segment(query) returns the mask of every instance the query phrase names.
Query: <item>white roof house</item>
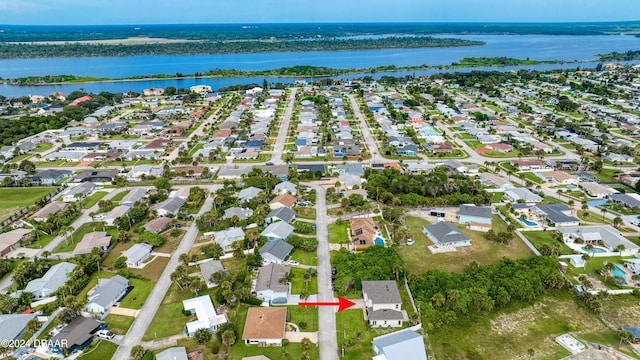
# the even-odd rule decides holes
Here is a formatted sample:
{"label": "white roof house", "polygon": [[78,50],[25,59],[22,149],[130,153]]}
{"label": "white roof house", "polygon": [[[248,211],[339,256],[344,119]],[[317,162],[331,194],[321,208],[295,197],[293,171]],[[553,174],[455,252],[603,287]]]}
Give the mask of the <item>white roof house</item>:
{"label": "white roof house", "polygon": [[178,215],[177,214],[179,210],[185,203],[185,199],[178,197],[174,197],[166,200],[157,208],[157,212],[158,216]]}
{"label": "white roof house", "polygon": [[84,199],[86,197],[95,189],[96,185],[90,182],[85,182],[71,188],[66,191],[62,198],[64,202],[72,202]]}
{"label": "white roof house", "polygon": [[233,227],[221,231],[217,231],[213,233],[214,241],[222,247],[225,251],[229,251],[233,250],[231,245],[236,241],[244,240],[245,236],[244,232],[241,228],[237,227]]}
{"label": "white roof house", "polygon": [[198,329],[207,329],[213,332],[221,325],[227,322],[227,317],[223,314],[217,314],[209,296],[206,295],[182,301],[185,310],[196,314],[197,319],[186,324],[187,335],[193,336]]}
{"label": "white roof house", "polygon": [[89,301],[86,306],[87,311],[103,315],[121,298],[125,295],[130,282],[125,278],[119,275],[114,276],[114,277],[106,279],[99,279],[96,287],[93,293],[88,296]]}
{"label": "white roof house", "polygon": [[278,184],[274,187],[274,192],[279,194],[282,193],[287,193],[287,192],[293,195],[297,195],[297,186],[289,181],[285,181]]}
{"label": "white roof house", "polygon": [[291,235],[294,230],[294,227],[283,221],[279,221],[271,224],[264,230],[262,231],[261,236],[263,236],[270,240],[286,239]]}
{"label": "white roof house", "polygon": [[249,187],[244,189],[243,189],[238,193],[238,197],[240,201],[247,201],[251,200],[259,195],[263,190],[259,188],[255,187]]}
{"label": "white roof house", "polygon": [[24,292],[32,293],[32,299],[39,299],[48,297],[68,280],[68,276],[74,269],[77,265],[67,262],[62,262],[51,267],[42,278],[31,280],[24,289]]}
{"label": "white roof house", "polygon": [[427,360],[424,342],[421,335],[409,329],[405,329],[393,333],[380,336],[373,339],[372,344],[373,350],[377,355],[373,357],[373,360]]}
{"label": "white roof house", "polygon": [[126,262],[127,266],[132,267],[139,267],[150,255],[152,251],[152,246],[148,244],[144,243],[136,243],[130,248],[122,254],[127,258]]}

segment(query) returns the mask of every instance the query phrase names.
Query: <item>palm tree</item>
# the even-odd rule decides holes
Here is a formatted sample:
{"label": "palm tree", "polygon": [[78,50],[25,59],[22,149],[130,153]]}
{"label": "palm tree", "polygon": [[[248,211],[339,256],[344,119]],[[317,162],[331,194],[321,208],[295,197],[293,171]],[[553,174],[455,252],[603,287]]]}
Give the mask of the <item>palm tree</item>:
{"label": "palm tree", "polygon": [[608,262],[604,265],[605,275],[605,281],[608,277],[608,276],[612,274],[612,272],[615,268],[615,264],[611,263],[612,262]]}
{"label": "palm tree", "polygon": [[607,209],[605,208],[601,208],[602,218],[602,219],[604,223],[605,215],[607,213]]}
{"label": "palm tree", "polygon": [[621,252],[625,250],[626,248],[624,244],[620,244],[615,247],[614,251],[618,251],[619,252],[619,256],[621,256]]}
{"label": "palm tree", "polygon": [[130,353],[131,359],[136,360],[141,360],[144,355],[146,351],[141,345],[137,345],[132,348]]}
{"label": "palm tree", "polygon": [[623,223],[623,221],[621,217],[618,216],[613,219],[613,226],[617,229],[621,228],[620,227]]}
{"label": "palm tree", "polygon": [[306,272],[303,275],[303,279],[305,283],[305,289],[308,290],[308,285],[309,279],[310,281],[312,277],[310,273]]}

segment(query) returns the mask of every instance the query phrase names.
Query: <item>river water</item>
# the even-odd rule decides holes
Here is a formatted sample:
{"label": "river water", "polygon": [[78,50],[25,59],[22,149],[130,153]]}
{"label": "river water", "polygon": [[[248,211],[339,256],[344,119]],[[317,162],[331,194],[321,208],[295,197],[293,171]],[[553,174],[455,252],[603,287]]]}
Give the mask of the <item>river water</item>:
{"label": "river water", "polygon": [[[298,65],[325,66],[335,68],[368,68],[387,65],[405,66],[420,65],[448,65],[465,57],[496,57],[503,56],[521,59],[580,61],[596,60],[596,55],[615,51],[620,52],[640,49],[640,38],[629,36],[562,36],[528,35],[440,35],[437,37],[452,37],[487,42],[484,46],[455,47],[451,48],[392,49],[378,50],[325,52],[300,52],[204,55],[168,55],[117,57],[22,59],[0,60],[0,77],[9,78],[42,75],[72,74],[82,76],[107,77],[113,78],[139,75],[180,73],[189,74],[215,69],[263,70]],[[0,83],[0,94],[8,97],[32,94],[48,94],[54,91],[70,92],[81,88],[91,92],[108,91],[112,92],[139,91],[145,88],[170,86],[187,87],[198,84],[207,84],[215,88],[236,84],[255,83],[262,84],[263,77],[249,78],[233,78],[166,80],[149,80],[130,82],[115,82],[35,86],[13,86]],[[545,70],[559,68],[576,68],[576,64],[542,65],[524,67]],[[427,70],[393,73],[392,75],[410,74],[429,75],[443,70]],[[292,82],[291,78],[267,78],[271,82]],[[507,68],[499,67],[500,70],[519,69],[523,67]],[[592,64],[580,64],[581,67],[596,66]],[[350,78],[354,76],[343,76],[340,78]],[[383,75],[378,72],[375,77]]]}

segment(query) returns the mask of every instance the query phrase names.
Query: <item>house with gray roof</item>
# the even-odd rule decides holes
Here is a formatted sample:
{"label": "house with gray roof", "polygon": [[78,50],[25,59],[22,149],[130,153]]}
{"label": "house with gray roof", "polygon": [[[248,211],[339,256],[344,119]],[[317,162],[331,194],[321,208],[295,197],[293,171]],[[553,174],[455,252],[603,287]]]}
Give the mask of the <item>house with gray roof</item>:
{"label": "house with gray roof", "polygon": [[36,175],[32,176],[32,181],[41,183],[42,184],[54,184],[72,176],[72,172],[68,170],[46,169],[48,170],[43,170],[37,173]]}
{"label": "house with gray roof", "polygon": [[397,327],[402,326],[403,321],[407,319],[406,313],[401,310],[402,301],[395,281],[362,281],[362,287],[365,309],[365,314],[370,325],[380,327]]}
{"label": "house with gray roof", "polygon": [[261,232],[261,236],[266,237],[269,241],[278,240],[283,240],[288,238],[294,231],[294,227],[283,221],[272,223],[266,228]]}
{"label": "house with gray roof", "polygon": [[338,174],[339,175],[347,174],[348,175],[354,175],[360,177],[364,176],[364,169],[361,163],[346,163],[348,164],[340,165],[336,165],[335,170]]}
{"label": "house with gray roof", "polygon": [[46,272],[42,278],[32,280],[28,283],[23,292],[31,293],[34,300],[46,298],[48,297],[67,281],[70,273],[72,273],[76,266],[76,264],[66,262],[62,262],[53,266]]}
{"label": "house with gray roof", "polygon": [[374,338],[372,342],[372,346],[376,356],[373,357],[373,360],[427,360],[424,341],[421,335],[410,329],[404,329],[397,332],[387,334]]}
{"label": "house with gray roof", "polygon": [[271,263],[260,268],[259,271],[255,286],[256,296],[266,302],[282,304],[286,303],[286,299],[290,291],[290,284],[286,282],[281,282],[281,280],[290,270],[290,268],[275,263]]}
{"label": "house with gray roof", "polygon": [[245,234],[242,228],[236,227],[232,227],[227,229],[219,231],[213,232],[214,241],[222,247],[225,252],[233,251],[232,244],[237,241],[241,241],[245,239]]}
{"label": "house with gray roof", "polygon": [[34,314],[2,314],[0,317],[0,340],[4,341],[11,340],[20,339],[26,332],[26,326],[28,322],[37,316]]}
{"label": "house with gray roof", "polygon": [[229,219],[233,217],[233,216],[237,216],[240,220],[244,220],[252,216],[253,216],[253,210],[249,208],[231,207],[233,208],[229,208],[224,211],[223,219]]}
{"label": "house with gray roof", "polygon": [[523,202],[527,204],[533,204],[541,202],[543,199],[536,194],[525,188],[510,188],[504,191],[504,196],[512,203]]}
{"label": "house with gray roof", "polygon": [[620,204],[624,206],[629,208],[636,207],[640,207],[640,195],[636,194],[628,194],[613,194],[606,196],[610,201],[616,204]]}
{"label": "house with gray roof", "polygon": [[462,224],[476,223],[487,224],[491,225],[492,219],[492,211],[491,207],[470,205],[464,204],[460,206],[460,212],[459,223]]}
{"label": "house with gray roof", "polygon": [[291,210],[291,209],[286,207],[282,207],[271,211],[265,218],[265,222],[270,223],[278,221],[283,221],[287,223],[291,223],[295,218],[295,211]]}
{"label": "house with gray roof", "polygon": [[220,260],[215,260],[211,259],[200,263],[199,266],[201,273],[206,283],[208,288],[211,288],[219,285],[211,280],[211,276],[215,273],[221,271],[225,271],[225,270]]}
{"label": "house with gray roof", "polygon": [[290,194],[295,196],[297,193],[297,186],[294,184],[288,181],[283,181],[275,186],[274,189],[274,193],[280,194],[285,193],[290,193]]}
{"label": "house with gray roof", "polygon": [[277,240],[268,242],[261,248],[260,248],[259,252],[262,257],[264,263],[271,263],[282,264],[286,258],[290,254],[293,249],[293,246],[283,240]]}
{"label": "house with gray roof", "polygon": [[249,188],[242,189],[238,194],[238,199],[241,201],[249,201],[258,196],[263,190],[259,188],[255,187],[247,187]]}
{"label": "house with gray roof", "polygon": [[470,246],[471,242],[470,238],[459,230],[456,226],[449,222],[439,222],[432,225],[426,225],[423,227],[423,231],[432,242],[439,247],[453,247]]}
{"label": "house with gray roof", "polygon": [[112,306],[126,294],[129,284],[128,280],[120,275],[113,276],[115,277],[104,279],[99,279],[96,287],[93,292],[88,295],[89,300],[86,306],[87,311],[104,316]]}
{"label": "house with gray roof", "polygon": [[130,188],[132,189],[128,191],[130,192],[124,196],[120,202],[120,205],[131,206],[133,206],[136,202],[140,201],[147,195],[148,189],[144,188],[134,187],[136,188]]}
{"label": "house with gray roof", "polygon": [[174,347],[165,350],[155,355],[155,360],[188,360],[187,352],[185,347]]}
{"label": "house with gray roof", "polygon": [[551,203],[552,204],[539,204],[532,208],[532,211],[538,214],[542,218],[543,218],[556,227],[565,226],[578,226],[580,222],[579,219],[571,215],[571,209],[567,205]]}
{"label": "house with gray roof", "polygon": [[62,198],[64,202],[72,202],[84,199],[92,192],[93,192],[96,187],[95,183],[89,182],[85,182],[78,185],[70,188],[63,194]]}
{"label": "house with gray roof", "polygon": [[144,261],[151,255],[152,250],[152,246],[146,243],[136,243],[130,248],[124,252],[123,252],[122,256],[125,256],[127,258],[126,262],[127,266],[132,267],[137,267],[141,266]]}
{"label": "house with gray roof", "polygon": [[624,250],[620,253],[627,256],[636,254],[640,248],[635,244],[627,239],[616,229],[609,225],[596,225],[592,226],[569,226],[555,229],[562,234],[563,240],[566,244],[572,244],[576,243],[585,244],[591,244],[598,247],[604,247],[610,252],[619,252],[615,249],[619,246],[624,246]]}
{"label": "house with gray roof", "polygon": [[173,215],[173,216],[177,215],[179,210],[185,203],[185,199],[178,197],[174,197],[166,200],[158,206],[157,211],[158,216],[166,216]]}

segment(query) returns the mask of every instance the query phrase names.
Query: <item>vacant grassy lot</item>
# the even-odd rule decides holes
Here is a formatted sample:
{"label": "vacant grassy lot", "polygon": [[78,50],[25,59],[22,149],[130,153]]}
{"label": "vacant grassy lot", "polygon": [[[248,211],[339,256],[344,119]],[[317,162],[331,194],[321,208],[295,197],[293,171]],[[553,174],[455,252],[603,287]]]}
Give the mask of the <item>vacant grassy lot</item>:
{"label": "vacant grassy lot", "polygon": [[[291,272],[295,275],[292,282],[291,293],[296,294],[300,294],[306,287],[305,282],[303,276],[307,269],[295,268],[291,267]],[[308,290],[310,294],[317,294],[318,292],[317,285],[317,281],[316,277],[312,277],[308,282],[307,290]]]}
{"label": "vacant grassy lot", "polygon": [[7,218],[12,214],[30,205],[33,205],[38,200],[54,191],[54,187],[31,187],[29,188],[0,188],[0,220],[3,220]]}
{"label": "vacant grassy lot", "polygon": [[532,182],[536,184],[543,184],[546,182],[531,172],[523,172],[518,174],[519,179],[522,175],[523,177],[523,178]]}
{"label": "vacant grassy lot", "polygon": [[[533,255],[532,251],[516,236],[509,246],[487,240],[482,232],[471,231],[464,228],[460,230],[471,238],[471,246],[460,248],[456,252],[436,254],[432,254],[426,247],[433,244],[422,231],[424,225],[430,224],[426,220],[415,217],[407,217],[404,222],[409,229],[415,245],[400,247],[398,251],[404,260],[406,268],[409,272],[418,273],[434,269],[446,271],[462,271],[474,260],[480,265],[485,265],[494,263],[505,257],[513,259],[526,258]],[[493,231],[506,231],[506,225],[498,216],[494,215],[493,220]]]}
{"label": "vacant grassy lot", "polygon": [[332,224],[328,225],[329,239],[330,243],[349,243],[348,230],[348,223],[345,222],[341,224]]}
{"label": "vacant grassy lot", "polygon": [[88,360],[97,360],[110,359],[114,355],[117,350],[118,346],[112,342],[98,339],[87,349],[85,349],[84,353],[77,359]]}
{"label": "vacant grassy lot", "polygon": [[373,352],[370,343],[373,337],[372,331],[367,331],[362,309],[354,309],[350,310],[345,310],[339,313],[336,313],[336,324],[338,347],[341,348],[344,336],[349,339],[358,338],[362,338],[355,345],[345,348],[345,355],[344,359],[353,360],[366,359],[372,357]]}
{"label": "vacant grassy lot", "polygon": [[306,323],[306,328],[304,329],[301,328],[299,331],[308,332],[313,332],[318,331],[318,312],[317,307],[304,307],[295,305],[297,306],[287,306],[287,322],[291,322],[300,326],[301,323]]}
{"label": "vacant grassy lot", "polygon": [[112,332],[116,334],[122,335],[126,334],[128,330],[134,321],[134,317],[121,315],[117,315],[109,314],[105,319],[105,321],[108,325],[107,329]]}
{"label": "vacant grassy lot", "polygon": [[124,308],[141,309],[145,301],[149,295],[154,285],[151,281],[132,278],[129,281],[129,285],[133,286],[133,288],[121,302],[120,306]]}
{"label": "vacant grassy lot", "polygon": [[154,260],[152,256],[148,259],[153,259],[153,261],[149,262],[145,267],[141,269],[133,268],[127,268],[127,270],[134,274],[140,275],[154,283],[159,279],[163,272],[169,261],[169,258],[163,257],[156,257]]}
{"label": "vacant grassy lot", "polygon": [[119,202],[131,191],[127,190],[125,191],[123,191],[117,194],[111,198],[111,201],[115,202]]}
{"label": "vacant grassy lot", "polygon": [[306,265],[312,266],[316,266],[317,264],[317,257],[315,252],[307,252],[303,250],[299,249],[294,249],[292,253],[290,255],[290,259],[297,261],[301,264]]}
{"label": "vacant grassy lot", "polygon": [[573,254],[573,250],[566,245],[562,242],[553,239],[551,231],[522,231],[522,235],[526,238],[533,244],[536,249],[540,250],[542,245],[547,245],[552,247],[556,245],[560,245],[560,255],[566,255]]}
{"label": "vacant grassy lot", "polygon": [[194,297],[194,294],[188,291],[182,291],[174,284],[172,284],[155,315],[144,336],[142,341],[146,341],[178,334],[185,330],[186,323],[195,319],[195,315],[185,316],[182,312],[183,308],[182,301]]}
{"label": "vacant grassy lot", "polygon": [[96,204],[103,198],[108,194],[108,192],[102,191],[98,191],[96,192],[95,192],[91,195],[85,198],[82,202],[83,208],[88,209],[95,205]]}
{"label": "vacant grassy lot", "polygon": [[76,246],[82,239],[86,234],[97,231],[106,231],[108,235],[112,236],[112,241],[118,237],[119,231],[116,227],[107,227],[102,223],[92,223],[86,223],[82,225],[70,236],[54,249],[53,253],[68,252],[73,251]]}
{"label": "vacant grassy lot", "polygon": [[571,354],[555,343],[555,337],[570,331],[588,340],[618,348],[618,339],[597,317],[583,306],[571,292],[566,291],[547,295],[532,305],[524,304],[515,304],[508,309],[487,316],[461,320],[454,326],[434,330],[429,333],[433,350],[438,359],[526,359],[529,348],[533,350],[535,359],[559,359]]}

